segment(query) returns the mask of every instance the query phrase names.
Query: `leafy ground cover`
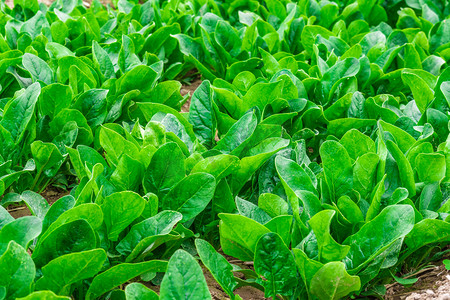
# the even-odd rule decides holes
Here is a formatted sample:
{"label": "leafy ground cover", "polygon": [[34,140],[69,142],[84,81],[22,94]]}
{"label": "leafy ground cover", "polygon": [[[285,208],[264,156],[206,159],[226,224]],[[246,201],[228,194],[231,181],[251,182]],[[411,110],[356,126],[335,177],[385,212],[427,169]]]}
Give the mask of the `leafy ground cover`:
{"label": "leafy ground cover", "polygon": [[[235,289],[249,285],[264,292],[265,296],[287,299],[338,299],[350,297],[384,297],[387,283],[414,284],[412,274],[447,255],[450,238],[450,142],[449,134],[450,86],[450,22],[450,7],[446,1],[360,1],[348,2],[271,0],[261,1],[147,1],[143,3],[121,0],[106,7],[96,0],[88,6],[77,0],[58,0],[47,6],[36,1],[15,0],[13,8],[0,1],[0,195],[0,267],[7,276],[0,277],[0,299],[67,299],[147,299],[212,298],[204,274],[205,268],[230,299],[239,299]],[[50,205],[40,194],[50,188],[67,189],[68,193]],[[13,218],[6,209],[25,202],[32,215]],[[191,96],[180,93],[183,83],[194,80],[198,86]]]}

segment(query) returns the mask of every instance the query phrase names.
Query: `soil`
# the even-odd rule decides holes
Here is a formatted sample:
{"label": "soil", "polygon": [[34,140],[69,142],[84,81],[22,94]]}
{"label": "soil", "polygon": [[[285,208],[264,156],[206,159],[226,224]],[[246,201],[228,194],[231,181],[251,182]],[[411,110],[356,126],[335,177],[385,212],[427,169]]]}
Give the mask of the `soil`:
{"label": "soil", "polygon": [[446,269],[442,263],[438,266],[434,266],[423,270],[418,277],[418,281],[410,287],[405,287],[397,283],[395,284],[389,285],[385,299],[390,300],[417,300],[421,299],[428,300],[434,299],[441,300],[450,300],[450,272]]}
{"label": "soil", "polygon": [[201,78],[198,76],[197,76],[188,84],[183,84],[181,88],[180,92],[183,97],[188,94],[189,94],[189,98],[188,99],[184,104],[181,109],[182,112],[189,112],[189,109],[192,95],[198,87],[202,82]]}

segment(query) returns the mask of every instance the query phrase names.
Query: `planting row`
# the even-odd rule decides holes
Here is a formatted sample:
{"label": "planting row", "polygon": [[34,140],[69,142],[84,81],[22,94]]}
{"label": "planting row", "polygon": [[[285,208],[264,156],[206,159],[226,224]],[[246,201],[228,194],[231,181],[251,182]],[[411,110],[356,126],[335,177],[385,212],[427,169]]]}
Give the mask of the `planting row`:
{"label": "planting row", "polygon": [[[231,299],[241,298],[233,294],[238,287],[252,286],[265,292],[265,296],[287,299],[338,299],[357,296],[383,297],[386,284],[395,280],[405,285],[412,281],[401,277],[447,255],[450,238],[450,68],[447,63],[450,58],[450,7],[446,1],[348,2],[271,0],[259,1],[148,1],[142,4],[121,0],[106,8],[94,0],[88,9],[78,0],[57,0],[49,7],[34,1],[15,0],[13,9],[0,2],[0,270],[0,299],[211,299],[200,261]],[[181,84],[199,73],[203,80],[191,97],[180,95]],[[51,205],[39,194],[50,186],[71,192]],[[33,215],[14,219],[6,209],[25,203]],[[229,263],[231,257],[254,265],[250,270]],[[179,112],[189,98],[189,112]]]}

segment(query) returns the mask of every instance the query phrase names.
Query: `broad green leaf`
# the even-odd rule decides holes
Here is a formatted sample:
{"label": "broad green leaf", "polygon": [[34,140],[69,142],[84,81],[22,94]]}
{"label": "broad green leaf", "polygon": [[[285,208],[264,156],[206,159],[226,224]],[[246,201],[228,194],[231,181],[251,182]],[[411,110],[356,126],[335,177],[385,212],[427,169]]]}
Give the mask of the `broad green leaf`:
{"label": "broad green leaf", "polygon": [[144,209],[145,201],[142,197],[135,193],[130,191],[125,191],[112,194],[105,198],[101,206],[103,213],[104,221],[108,235],[108,239],[112,241],[117,241],[120,233],[137,218],[140,216]]}
{"label": "broad green leaf", "polygon": [[0,286],[6,287],[7,291],[5,299],[14,299],[26,296],[31,292],[34,279],[36,274],[34,262],[25,249],[12,240],[8,245],[6,250],[0,257],[0,268],[2,271],[2,276],[0,276]]}
{"label": "broad green leaf", "polygon": [[344,146],[335,141],[325,141],[319,149],[322,160],[325,176],[325,180],[328,190],[329,196],[331,201],[337,201],[340,197],[349,193],[353,187],[353,171],[351,159]]}
{"label": "broad green leaf", "polygon": [[277,82],[269,83],[258,83],[252,86],[248,91],[243,98],[244,105],[246,110],[250,109],[255,106],[259,108],[262,111],[264,111],[267,105],[271,104],[272,102],[281,96],[280,91],[281,93],[281,87],[283,84],[282,80]]}
{"label": "broad green leaf", "polygon": [[26,191],[22,193],[20,197],[25,203],[32,214],[43,220],[47,213],[50,208],[50,206],[45,198],[44,198],[40,195],[31,191]]}
{"label": "broad green leaf", "polygon": [[249,111],[240,118],[228,131],[223,138],[221,138],[214,149],[218,150],[225,154],[230,154],[239,155],[242,150],[255,130],[257,125],[257,119],[255,114],[253,111]]}
{"label": "broad green leaf", "polygon": [[260,237],[266,233],[270,232],[266,227],[251,219],[240,215],[226,214],[222,213],[218,215],[221,220],[219,228],[220,234],[220,243],[225,254],[235,257],[244,261],[251,261],[253,258],[257,243]]}
{"label": "broad green leaf", "polygon": [[394,158],[397,163],[399,169],[401,182],[403,186],[407,189],[409,193],[409,197],[413,197],[416,193],[414,177],[414,174],[410,164],[400,149],[395,143],[390,140],[386,140],[386,145],[389,151]]}
{"label": "broad green leaf", "polygon": [[358,157],[353,167],[353,188],[360,193],[361,197],[367,199],[376,181],[376,172],[378,164],[380,160],[378,154],[368,152]]}
{"label": "broad green leaf", "polygon": [[50,290],[58,294],[68,295],[70,292],[70,285],[85,279],[93,277],[102,269],[103,265],[107,258],[106,253],[103,249],[96,249],[92,250],[68,254],[61,256],[51,261],[46,265],[42,269],[43,276],[36,283],[36,290]]}
{"label": "broad green leaf", "polygon": [[[351,269],[352,274],[356,273],[369,263],[385,250],[398,239],[405,237],[413,228],[415,219],[413,207],[407,205],[392,205],[383,209],[380,214],[370,221],[363,225],[359,231],[345,240],[343,244],[351,246],[346,261],[347,269]],[[376,232],[385,232],[385,235],[378,235],[373,233]]]}
{"label": "broad green leaf", "polygon": [[420,153],[415,160],[416,169],[419,177],[419,181],[424,182],[439,182],[445,178],[446,170],[446,165],[445,156],[441,154],[437,153]]}
{"label": "broad green leaf", "polygon": [[217,182],[223,178],[233,173],[239,166],[239,159],[238,157],[226,154],[218,154],[220,155],[210,156],[198,162],[191,170],[191,174],[202,172],[211,174],[215,177]]}
{"label": "broad green leaf", "polygon": [[204,276],[200,266],[190,254],[181,249],[176,251],[170,259],[167,267],[167,271],[161,283],[160,294],[160,300],[177,299],[212,299]]}
{"label": "broad green leaf", "polygon": [[265,289],[265,297],[275,297],[277,294],[285,296],[291,296],[298,281],[296,267],[293,255],[284,243],[280,236],[275,233],[271,232],[263,235],[258,241],[255,251],[254,267],[259,276],[264,278],[256,280],[263,285]]}
{"label": "broad green leaf", "polygon": [[256,221],[261,224],[267,223],[267,222],[271,220],[271,217],[263,210],[256,205],[239,197],[236,197],[236,206],[238,211],[240,215],[247,217]]}
{"label": "broad green leaf", "polygon": [[211,147],[215,142],[215,138],[217,123],[212,104],[213,94],[209,81],[205,80],[195,91],[192,96],[191,101],[189,112],[189,116],[188,121],[193,125],[193,129],[196,136],[207,147]]}
{"label": "broad green leaf", "polygon": [[0,230],[7,224],[13,221],[14,221],[14,219],[3,206],[0,206]]}
{"label": "broad green leaf", "polygon": [[180,213],[172,211],[163,211],[158,214],[132,226],[131,230],[128,233],[120,242],[116,247],[117,251],[123,255],[128,255],[139,245],[139,247],[144,249],[148,247],[144,247],[139,244],[146,245],[151,243],[148,241],[155,241],[155,237],[169,234],[172,230],[176,223],[182,219],[182,215]]}
{"label": "broad green leaf", "polygon": [[95,299],[100,296],[118,286],[142,274],[150,272],[165,272],[167,268],[167,262],[163,261],[155,260],[145,262],[132,264],[128,263],[124,263],[117,265],[98,275],[94,277],[86,295],[86,299]]}
{"label": "broad green leaf", "polygon": [[196,239],[195,242],[196,248],[202,262],[211,273],[214,278],[228,295],[232,299],[236,298],[233,292],[236,286],[237,286],[237,282],[233,274],[233,268],[229,262],[220,254],[207,242],[201,239]]}
{"label": "broad green leaf", "polygon": [[38,244],[33,252],[32,257],[37,267],[41,267],[43,266],[52,260],[60,256],[71,253],[94,249],[96,245],[96,238],[95,233],[89,223],[83,219],[79,219],[64,224],[51,231],[47,230],[45,237],[41,237]]}
{"label": "broad green leaf", "polygon": [[287,215],[289,210],[289,206],[287,202],[283,199],[277,195],[269,193],[264,193],[259,196],[258,201],[258,206],[266,212],[269,216],[273,218],[277,216],[283,215]]}
{"label": "broad green leaf", "polygon": [[70,87],[59,83],[55,83],[49,85],[42,88],[40,96],[38,102],[38,107],[40,112],[44,115],[48,115],[52,120],[63,108],[69,108],[71,104],[72,100],[72,91]]}
{"label": "broad green leaf", "polygon": [[23,54],[22,62],[25,68],[31,75],[34,81],[41,81],[48,85],[49,84],[53,83],[54,79],[54,75],[52,70],[46,62],[40,58],[30,53]]}
{"label": "broad green leaf", "polygon": [[129,284],[128,284],[125,289],[125,293],[126,297],[127,300],[137,300],[144,299],[153,300],[157,300],[159,299],[159,295],[155,292],[142,284],[140,283],[134,282]]}
{"label": "broad green leaf", "polygon": [[321,267],[311,280],[311,293],[319,298],[317,299],[326,300],[331,299],[335,300],[340,299],[350,294],[351,292],[355,292],[359,290],[361,286],[360,278],[357,276],[352,276],[347,273],[344,263],[340,262],[330,262]]}
{"label": "broad green leaf", "polygon": [[24,300],[68,300],[72,299],[70,297],[60,296],[57,295],[51,291],[36,291],[30,294],[25,297],[21,298],[17,298],[17,299]]}
{"label": "broad green leaf", "polygon": [[15,144],[18,144],[24,136],[26,128],[34,115],[35,106],[39,95],[41,91],[40,85],[38,83],[34,83],[28,87],[25,91],[15,98],[14,98],[7,103],[3,110],[3,116],[0,122],[0,125],[10,133],[13,140]]}
{"label": "broad green leaf", "polygon": [[[43,222],[43,230],[38,242],[38,243],[50,234],[54,230],[62,225],[75,220],[84,219],[89,223],[94,230],[98,229],[103,224],[103,214],[100,206],[94,203],[90,203],[74,206],[74,201],[72,196],[67,196],[62,198],[51,206]],[[63,199],[65,202],[60,203]]]}
{"label": "broad green leaf", "polygon": [[[34,141],[31,145],[31,152],[33,156],[36,166],[37,172],[37,178],[43,174],[49,177],[55,176],[64,161],[64,157],[54,143],[44,143],[41,141]],[[35,189],[35,186],[31,187]]]}
{"label": "broad green leaf", "polygon": [[428,106],[434,97],[434,93],[429,87],[424,80],[417,75],[406,71],[403,71],[401,76],[403,81],[409,86],[411,90],[416,104],[422,114],[425,112]]}
{"label": "broad green leaf", "polygon": [[5,225],[0,231],[0,255],[6,251],[10,241],[13,241],[25,249],[28,249],[29,244],[41,233],[42,226],[42,222],[38,217],[30,216],[24,216],[13,221]]}
{"label": "broad green leaf", "polygon": [[331,223],[334,215],[335,215],[335,211],[331,210],[324,210],[314,215],[309,221],[308,221],[316,237],[319,250],[319,261],[325,263],[333,261],[339,261],[343,259],[347,254],[350,249],[350,247],[346,245],[341,245],[337,243],[331,235],[330,230]]}
{"label": "broad green leaf", "polygon": [[92,48],[93,60],[100,72],[106,80],[111,78],[115,78],[114,66],[108,54],[97,42],[98,41],[93,41]]}
{"label": "broad green leaf", "polygon": [[439,242],[448,242],[450,239],[450,224],[447,222],[435,219],[425,219],[414,225],[414,227],[409,234],[405,238],[405,243],[408,247],[408,254],[412,253],[418,249],[429,244]]}
{"label": "broad green leaf", "polygon": [[180,212],[183,216],[182,222],[185,222],[195,217],[204,210],[213,197],[216,184],[215,176],[205,173],[194,173],[184,178],[173,187],[161,201],[160,205],[162,210],[171,210]]}
{"label": "broad green leaf", "polygon": [[152,157],[150,164],[145,173],[143,183],[144,189],[146,193],[151,192],[156,194],[161,199],[182,179],[185,177],[185,164],[184,162],[185,158],[180,148],[174,143],[167,143],[157,150]]}
{"label": "broad green leaf", "polygon": [[109,91],[104,89],[95,89],[93,88],[81,94],[77,97],[75,102],[71,107],[78,110],[84,115],[89,126],[94,130],[99,126],[103,124],[106,119],[107,115],[107,100],[106,98]]}
{"label": "broad green leaf", "polygon": [[344,135],[339,142],[344,146],[348,153],[351,158],[355,160],[362,155],[367,154],[365,153],[371,152],[376,153],[375,141],[373,141],[367,136],[363,134],[359,131],[355,129],[353,129],[344,134]]}

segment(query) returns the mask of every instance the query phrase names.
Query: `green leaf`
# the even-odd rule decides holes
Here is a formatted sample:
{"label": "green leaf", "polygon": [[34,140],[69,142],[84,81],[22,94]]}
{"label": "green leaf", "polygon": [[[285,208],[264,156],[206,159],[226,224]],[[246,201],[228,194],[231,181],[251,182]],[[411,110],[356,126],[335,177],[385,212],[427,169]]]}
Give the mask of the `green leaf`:
{"label": "green leaf", "polygon": [[93,300],[116,287],[142,274],[150,272],[165,272],[167,268],[167,262],[156,260],[133,264],[125,263],[119,264],[96,276],[94,278],[87,292],[86,297],[87,300]]}
{"label": "green leaf", "polygon": [[450,270],[450,260],[444,260],[443,262],[445,266],[446,269],[449,270]]}
{"label": "green leaf", "polygon": [[391,273],[394,280],[402,285],[407,287],[412,285],[418,281],[418,278],[404,278],[398,277],[394,275]]}
{"label": "green leaf", "polygon": [[126,139],[116,131],[106,127],[107,126],[101,126],[99,134],[99,140],[102,147],[106,152],[106,157],[109,163],[115,166],[119,165],[119,161],[124,154],[126,154],[131,158],[136,158],[139,153],[139,148],[134,144]]}
{"label": "green leaf", "polygon": [[344,263],[340,262],[330,262],[321,267],[311,280],[311,293],[316,296],[321,300],[330,299],[340,299],[348,295],[352,292],[358,291],[361,287],[360,277],[356,276],[352,276],[347,273]]}
{"label": "green leaf", "polygon": [[389,151],[394,158],[397,163],[400,174],[400,178],[403,186],[407,189],[409,193],[409,197],[412,197],[416,195],[416,191],[414,178],[414,174],[410,164],[404,155],[396,144],[390,140],[386,140],[386,145]]}
{"label": "green leaf", "polygon": [[142,284],[140,283],[135,282],[128,284],[125,289],[126,299],[129,300],[137,300],[144,299],[153,300],[157,300],[159,299],[159,295],[155,292]]}
{"label": "green leaf", "polygon": [[145,205],[145,201],[142,197],[135,193],[130,191],[124,191],[111,194],[105,198],[101,206],[108,235],[108,239],[112,241],[117,241],[120,233],[137,218],[142,214]]}
{"label": "green leaf", "polygon": [[219,228],[220,234],[220,241],[222,249],[225,254],[232,256],[244,261],[252,261],[254,256],[256,245],[260,237],[266,233],[270,232],[266,227],[251,219],[240,215],[226,214],[222,213],[218,215],[221,220]]}
{"label": "green leaf", "polygon": [[53,204],[50,208],[43,221],[43,230],[38,243],[50,234],[55,229],[64,224],[75,220],[84,219],[89,223],[94,230],[99,228],[103,222],[103,214],[100,206],[96,204],[91,203],[78,205],[74,207],[75,202],[72,196],[65,196]]}
{"label": "green leaf", "polygon": [[422,114],[424,114],[428,106],[434,97],[434,93],[422,78],[415,74],[405,71],[403,71],[401,76],[403,81],[409,86],[411,90],[416,104]]}
{"label": "green leaf", "polygon": [[85,117],[88,124],[94,131],[99,126],[103,124],[106,119],[107,115],[107,102],[106,98],[109,91],[104,89],[94,89],[92,88],[78,96],[75,102],[72,106],[72,108],[79,110]]}
{"label": "green leaf", "polygon": [[233,292],[237,285],[237,282],[233,274],[233,268],[229,262],[220,254],[207,242],[200,239],[196,239],[195,242],[196,248],[202,262],[211,273],[214,278],[228,295],[232,299],[236,298]]}
{"label": "green leaf", "polygon": [[211,174],[215,177],[217,182],[223,178],[233,173],[239,166],[239,158],[235,156],[224,154],[218,154],[220,155],[210,156],[198,162],[191,170],[191,174],[202,172]]}
{"label": "green leaf", "polygon": [[32,216],[26,216],[17,219],[7,224],[1,229],[0,234],[0,255],[6,251],[10,241],[13,241],[25,249],[28,249],[29,244],[41,233],[42,223],[40,219],[36,217]]}
{"label": "green leaf", "polygon": [[34,14],[35,13],[39,10],[39,4],[37,0],[14,0],[13,2],[14,6],[19,5],[22,7],[22,8],[31,10]]}
{"label": "green leaf", "polygon": [[49,85],[42,88],[40,96],[38,102],[38,106],[39,110],[42,115],[48,115],[52,120],[63,108],[69,108],[71,104],[72,100],[72,91],[70,87],[59,83],[55,83]]}
{"label": "green leaf", "polygon": [[258,83],[252,86],[245,95],[242,100],[245,106],[244,111],[256,106],[263,112],[266,106],[270,104],[275,100],[281,96],[281,88],[283,84],[282,80],[277,82],[269,83]]}
{"label": "green leaf", "polygon": [[34,83],[28,87],[25,91],[15,98],[9,101],[4,108],[3,113],[3,117],[0,124],[4,128],[10,133],[13,140],[16,145],[22,140],[29,123],[34,115],[35,106],[39,95],[41,91],[40,85],[38,83]]}
{"label": "green leaf", "polygon": [[40,58],[34,55],[29,53],[25,53],[22,58],[22,62],[26,70],[29,71],[34,81],[41,81],[48,85],[49,84],[53,83],[54,79],[54,75],[52,70],[46,62]]}
{"label": "green leaf", "polygon": [[263,285],[265,289],[265,297],[274,297],[278,294],[284,296],[289,296],[293,293],[298,281],[296,267],[293,255],[284,243],[280,236],[275,233],[271,232],[263,235],[258,241],[255,252],[254,267],[259,276],[264,278],[256,280]]}
{"label": "green leaf", "polygon": [[282,198],[277,195],[269,193],[264,193],[259,196],[258,201],[258,206],[266,212],[269,216],[273,218],[277,216],[283,215],[287,215],[289,210],[289,206],[287,202]]}
{"label": "green leaf", "polygon": [[425,219],[415,224],[413,229],[408,234],[405,239],[405,243],[408,247],[408,254],[412,253],[416,250],[426,245],[438,242],[448,242],[450,239],[450,223],[441,220],[433,219]]}
{"label": "green leaf", "polygon": [[[393,205],[385,208],[375,218],[363,225],[359,231],[353,235],[350,236],[342,243],[350,246],[350,250],[348,254],[346,263],[348,268],[352,270],[351,273],[356,273],[373,260],[397,240],[403,238],[413,229],[414,225],[415,217],[413,208],[409,205]],[[384,232],[387,234],[381,235],[374,234],[374,232]]]}
{"label": "green leaf", "polygon": [[114,67],[108,54],[97,42],[98,41],[93,41],[92,45],[92,49],[93,59],[96,66],[100,71],[100,72],[105,80],[112,78],[116,78],[115,77]]}
{"label": "green leaf", "polygon": [[36,289],[41,290],[50,290],[60,295],[69,295],[71,285],[94,276],[102,269],[103,265],[107,258],[106,253],[103,249],[96,249],[92,250],[68,254],[61,256],[51,261],[46,265],[42,269],[43,276],[36,283]]}
{"label": "green leaf", "polygon": [[222,153],[229,154],[239,155],[242,150],[255,130],[257,125],[257,119],[255,113],[252,111],[250,111],[245,114],[231,127],[223,138],[221,138],[214,149],[221,151]]}
{"label": "green leaf", "polygon": [[72,299],[70,297],[60,296],[57,295],[51,291],[36,291],[30,294],[25,297],[21,298],[17,298],[17,299],[22,300],[68,300]]}
{"label": "green leaf", "polygon": [[217,123],[212,104],[213,94],[209,81],[205,80],[201,84],[194,92],[191,98],[191,102],[189,112],[189,116],[188,121],[193,125],[193,129],[196,137],[207,147],[211,147],[215,142],[215,138]]}
{"label": "green leaf", "polygon": [[8,245],[5,253],[0,256],[0,268],[2,271],[2,276],[0,276],[0,286],[6,287],[7,291],[5,299],[14,299],[28,295],[32,290],[32,285],[36,274],[34,262],[25,249],[12,240]]}
{"label": "green leaf", "polygon": [[335,215],[335,211],[331,210],[323,210],[312,217],[308,222],[312,229],[317,240],[318,247],[319,251],[319,260],[323,263],[334,261],[339,261],[345,258],[351,247],[346,245],[341,245],[336,242],[331,235],[330,230],[331,223],[334,215]]}
{"label": "green leaf", "polygon": [[376,173],[379,161],[380,161],[378,154],[368,152],[358,157],[353,167],[353,188],[360,193],[361,197],[367,200],[369,196],[376,181]]}
{"label": "green leaf", "polygon": [[170,259],[167,267],[167,271],[161,283],[160,294],[160,300],[177,299],[212,299],[205,279],[199,265],[191,255],[182,249],[176,251]]}
{"label": "green leaf", "polygon": [[8,212],[3,206],[0,206],[0,230],[7,224],[15,220]]}
{"label": "green leaf", "polygon": [[31,191],[26,191],[22,193],[20,197],[25,203],[32,214],[43,220],[47,213],[50,208],[50,206],[45,198],[44,198],[40,195]]}
{"label": "green leaf", "polygon": [[376,149],[375,142],[373,141],[367,136],[363,134],[359,131],[355,129],[353,129],[344,134],[344,135],[339,142],[344,146],[348,153],[351,158],[355,160],[362,155],[367,154],[365,153],[371,152],[376,153]]}
{"label": "green leaf", "polygon": [[[31,145],[31,152],[33,156],[36,165],[37,173],[37,179],[41,174],[45,174],[47,177],[51,177],[55,176],[64,161],[64,158],[54,143],[44,143],[41,141],[34,141]],[[35,186],[32,187],[35,188]]]}
{"label": "green leaf", "polygon": [[95,233],[87,221],[83,219],[79,219],[64,224],[51,231],[47,230],[45,237],[41,237],[32,255],[32,257],[37,267],[41,267],[57,257],[70,253],[84,251],[94,249],[96,245],[96,240]]}
{"label": "green leaf", "polygon": [[122,190],[129,190],[136,191],[139,185],[141,184],[144,172],[144,167],[142,163],[132,158],[129,155],[125,154],[120,158],[117,166],[110,178],[110,182],[117,187]]}
{"label": "green leaf", "polygon": [[144,189],[146,193],[151,192],[157,195],[159,199],[162,199],[179,181],[185,177],[185,158],[180,148],[174,143],[167,143],[158,149],[154,154],[144,176],[143,183]]}
{"label": "green leaf", "polygon": [[166,235],[170,233],[175,225],[182,219],[182,215],[180,213],[172,211],[163,211],[158,214],[132,226],[131,230],[128,233],[120,242],[115,249],[123,255],[129,255],[133,252],[132,256],[135,256],[140,253],[136,250],[140,249],[146,250],[152,242],[154,243],[157,237]]}
{"label": "green leaf", "polygon": [[205,173],[195,173],[186,177],[176,184],[162,200],[160,205],[162,209],[172,210],[180,212],[183,216],[182,222],[185,222],[195,217],[204,210],[213,197],[216,185],[216,181],[213,175]]}
{"label": "green leaf", "polygon": [[416,158],[415,162],[417,173],[418,173],[419,181],[424,182],[439,182],[446,177],[446,165],[445,156],[441,154],[437,153],[420,153]]}
{"label": "green leaf", "polygon": [[322,159],[325,177],[325,181],[328,189],[329,195],[331,201],[337,201],[340,197],[349,193],[353,187],[353,171],[351,159],[344,146],[335,141],[327,141],[322,144],[319,150]]}

